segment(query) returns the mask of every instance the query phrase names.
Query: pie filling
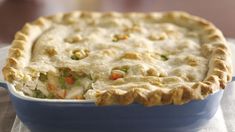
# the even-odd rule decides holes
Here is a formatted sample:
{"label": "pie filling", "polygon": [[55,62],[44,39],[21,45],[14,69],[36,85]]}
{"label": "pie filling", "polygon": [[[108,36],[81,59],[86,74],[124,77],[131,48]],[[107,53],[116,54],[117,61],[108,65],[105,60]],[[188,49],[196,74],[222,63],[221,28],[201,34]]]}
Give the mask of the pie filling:
{"label": "pie filling", "polygon": [[[58,74],[50,73],[51,72],[44,73],[40,73],[38,80],[38,84],[33,92],[33,96],[39,98],[58,98],[62,99],[66,98],[71,99],[84,99],[83,94],[86,90],[90,88],[91,86],[92,79],[87,75],[85,73],[79,72],[75,72],[68,68],[59,68]],[[45,88],[46,86],[46,90]]]}
{"label": "pie filling", "polygon": [[35,41],[33,46],[31,58],[28,66],[24,68],[25,82],[18,84],[23,92],[27,95],[39,98],[77,99],[95,99],[97,93],[101,93],[109,89],[119,89],[122,91],[128,91],[132,89],[139,88],[147,89],[151,91],[159,89],[167,91],[174,88],[182,86],[191,87],[195,82],[202,81],[205,77],[208,71],[208,58],[201,53],[200,35],[197,31],[171,23],[157,23],[153,21],[145,19],[137,19],[133,21],[127,18],[112,19],[108,17],[101,19],[80,19],[77,23],[68,25],[60,24],[55,24],[41,34]]}

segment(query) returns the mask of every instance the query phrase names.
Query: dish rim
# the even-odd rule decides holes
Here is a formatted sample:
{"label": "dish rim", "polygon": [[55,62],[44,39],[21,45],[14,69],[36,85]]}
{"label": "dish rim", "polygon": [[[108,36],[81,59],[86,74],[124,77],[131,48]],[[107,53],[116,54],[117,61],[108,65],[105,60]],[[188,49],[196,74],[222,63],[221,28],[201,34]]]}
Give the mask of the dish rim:
{"label": "dish rim", "polygon": [[[6,87],[4,87],[9,93],[18,98],[26,101],[36,102],[47,103],[71,103],[82,104],[86,104],[95,105],[95,101],[93,100],[83,100],[67,99],[49,99],[45,98],[45,99],[40,98],[36,98],[29,96],[24,95],[23,92],[19,91],[16,90],[12,84],[4,82],[0,82],[1,83],[6,84]],[[211,94],[209,95],[213,95],[218,92],[222,90],[223,89],[218,89],[218,90],[214,92]],[[188,103],[196,101],[202,101],[206,99],[207,98],[200,100],[192,100],[188,102]],[[171,104],[166,104],[169,105],[173,106],[177,106],[179,105]],[[141,104],[135,103],[130,104],[133,105],[139,105]],[[233,76],[233,80],[230,82],[235,81],[235,76]],[[161,106],[167,106],[165,105],[158,105]],[[186,102],[185,104],[187,104]],[[113,106],[112,104],[111,106]]]}

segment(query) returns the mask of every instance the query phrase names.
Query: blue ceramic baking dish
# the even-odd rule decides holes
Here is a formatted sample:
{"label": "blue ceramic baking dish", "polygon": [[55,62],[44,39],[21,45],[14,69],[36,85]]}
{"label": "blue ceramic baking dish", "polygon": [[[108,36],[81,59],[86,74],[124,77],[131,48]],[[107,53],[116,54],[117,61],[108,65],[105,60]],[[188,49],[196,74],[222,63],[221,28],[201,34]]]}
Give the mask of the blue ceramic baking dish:
{"label": "blue ceramic baking dish", "polygon": [[0,87],[3,87],[8,90],[17,115],[24,124],[33,132],[196,132],[202,127],[213,117],[216,112],[223,94],[223,91],[221,90],[209,96],[203,100],[195,100],[183,105],[168,105],[148,107],[139,104],[135,104],[124,106],[117,105],[109,106],[96,106],[94,102],[66,100],[52,100],[38,99],[21,95],[11,84],[0,83]]}

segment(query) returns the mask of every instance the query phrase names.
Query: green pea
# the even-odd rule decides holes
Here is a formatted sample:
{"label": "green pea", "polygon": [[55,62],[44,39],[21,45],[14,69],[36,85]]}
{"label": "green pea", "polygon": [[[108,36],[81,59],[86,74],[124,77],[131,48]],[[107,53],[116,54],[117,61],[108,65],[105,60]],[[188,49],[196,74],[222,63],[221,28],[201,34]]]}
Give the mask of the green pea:
{"label": "green pea", "polygon": [[47,75],[43,73],[40,73],[39,80],[43,82],[47,81],[48,79]]}
{"label": "green pea", "polygon": [[63,77],[59,77],[59,83],[62,89],[66,89],[67,88],[66,83]]}
{"label": "green pea", "polygon": [[46,98],[46,96],[39,90],[35,89],[33,92],[33,97],[40,98]]}
{"label": "green pea", "polygon": [[75,54],[71,56],[71,59],[74,60],[79,60],[79,56],[78,58]]}
{"label": "green pea", "polygon": [[169,58],[165,55],[161,55],[161,59],[164,61],[167,61]]}
{"label": "green pea", "polygon": [[56,98],[55,97],[55,95],[51,93],[50,92],[47,98],[52,99]]}

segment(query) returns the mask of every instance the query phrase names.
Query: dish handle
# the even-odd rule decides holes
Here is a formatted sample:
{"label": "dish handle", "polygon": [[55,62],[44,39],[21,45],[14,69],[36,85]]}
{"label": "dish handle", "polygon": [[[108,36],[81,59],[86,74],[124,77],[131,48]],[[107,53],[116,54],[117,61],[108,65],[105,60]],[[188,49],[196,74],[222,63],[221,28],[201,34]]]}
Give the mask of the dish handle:
{"label": "dish handle", "polygon": [[235,81],[235,76],[232,76],[232,82]]}
{"label": "dish handle", "polygon": [[8,88],[8,87],[7,83],[4,82],[0,80],[0,88],[3,88],[7,90]]}

